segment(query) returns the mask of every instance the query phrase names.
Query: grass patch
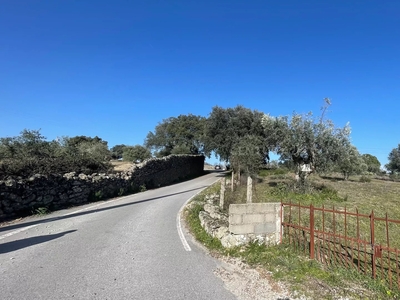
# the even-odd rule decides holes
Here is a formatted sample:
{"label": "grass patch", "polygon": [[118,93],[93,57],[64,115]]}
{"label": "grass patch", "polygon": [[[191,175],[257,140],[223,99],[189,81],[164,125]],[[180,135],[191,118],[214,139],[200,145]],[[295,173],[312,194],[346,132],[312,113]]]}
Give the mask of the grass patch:
{"label": "grass patch", "polygon": [[197,204],[189,211],[186,217],[187,222],[192,232],[196,239],[204,245],[210,250],[216,250],[223,251],[223,247],[219,239],[211,237],[203,228],[200,223],[199,217],[199,213],[203,210],[203,206],[201,204]]}
{"label": "grass patch", "polygon": [[51,211],[46,207],[39,207],[37,208],[32,210],[32,214],[34,215],[43,216],[51,213]]}

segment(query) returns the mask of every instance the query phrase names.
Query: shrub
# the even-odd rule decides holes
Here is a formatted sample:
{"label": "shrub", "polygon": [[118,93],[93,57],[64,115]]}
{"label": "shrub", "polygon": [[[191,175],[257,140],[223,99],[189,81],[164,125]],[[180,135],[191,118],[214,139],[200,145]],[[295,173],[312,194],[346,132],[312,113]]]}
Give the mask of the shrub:
{"label": "shrub", "polygon": [[93,173],[106,172],[111,169],[111,163],[107,161],[108,155],[107,143],[98,138],[96,139],[87,138],[80,142],[75,138],[65,138],[60,141],[46,141],[39,131],[31,130],[23,130],[20,136],[11,138],[0,138],[0,180],[10,177],[29,177],[35,174],[39,174],[46,175],[73,172],[89,174]]}
{"label": "shrub", "polygon": [[371,182],[371,178],[367,176],[364,175],[360,177],[359,180],[360,182],[365,183]]}

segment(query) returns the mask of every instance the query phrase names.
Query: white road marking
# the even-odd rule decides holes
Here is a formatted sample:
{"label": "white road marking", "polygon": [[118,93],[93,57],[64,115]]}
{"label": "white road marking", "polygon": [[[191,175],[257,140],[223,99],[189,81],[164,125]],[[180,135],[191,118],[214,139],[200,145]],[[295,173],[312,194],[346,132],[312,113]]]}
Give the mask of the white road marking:
{"label": "white road marking", "polygon": [[33,225],[22,228],[8,233],[0,236],[0,240],[5,238],[16,234],[27,230],[35,227],[41,224],[35,224],[37,225]]}
{"label": "white road marking", "polygon": [[184,208],[187,204],[189,202],[200,193],[205,189],[203,188],[194,195],[191,197],[186,201],[185,202],[180,209],[177,215],[176,221],[178,234],[185,250],[187,251],[191,251],[191,248],[188,243],[183,233],[182,227],[181,224],[181,218],[182,212]]}

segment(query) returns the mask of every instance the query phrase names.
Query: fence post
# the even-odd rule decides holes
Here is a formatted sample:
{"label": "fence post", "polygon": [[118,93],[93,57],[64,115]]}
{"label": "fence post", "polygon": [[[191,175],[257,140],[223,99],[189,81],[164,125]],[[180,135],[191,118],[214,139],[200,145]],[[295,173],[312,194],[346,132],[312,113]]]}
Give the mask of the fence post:
{"label": "fence post", "polygon": [[310,259],[314,259],[315,257],[314,246],[315,248],[314,233],[314,208],[312,204],[310,206]]}
{"label": "fence post", "polygon": [[281,204],[280,207],[281,205],[280,216],[280,244],[282,244],[283,240],[283,220],[284,222],[283,217],[283,203],[281,200]]}
{"label": "fence post", "polygon": [[235,180],[234,175],[234,170],[232,170],[232,174],[230,175],[232,175],[231,180],[231,190],[233,193],[234,189],[234,178]]}
{"label": "fence post", "polygon": [[220,202],[219,205],[222,210],[224,206],[225,191],[226,187],[226,179],[224,176],[221,180],[220,198]]}
{"label": "fence post", "polygon": [[371,252],[372,266],[372,273],[374,280],[376,277],[376,268],[375,259],[376,261],[375,254],[375,245],[374,226],[374,211],[372,210],[370,217],[370,230],[371,244],[372,254]]}
{"label": "fence post", "polygon": [[247,180],[247,199],[246,203],[252,203],[252,188],[253,184],[252,183],[252,179],[250,175],[248,175]]}

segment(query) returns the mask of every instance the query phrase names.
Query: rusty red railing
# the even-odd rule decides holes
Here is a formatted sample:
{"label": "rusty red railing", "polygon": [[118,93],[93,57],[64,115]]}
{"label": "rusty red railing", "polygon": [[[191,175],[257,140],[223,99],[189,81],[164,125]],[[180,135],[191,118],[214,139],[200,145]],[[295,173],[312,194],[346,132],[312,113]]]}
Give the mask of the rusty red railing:
{"label": "rusty red railing", "polygon": [[400,245],[400,220],[389,219],[387,213],[384,218],[375,216],[373,211],[368,215],[357,212],[350,212],[345,208],[319,208],[312,205],[306,206],[298,204],[281,202],[281,243],[284,239],[298,250],[304,251],[311,259],[315,259],[327,265],[338,265],[348,268],[354,268],[363,273],[387,281],[391,289],[395,283],[400,289],[399,251]]}

